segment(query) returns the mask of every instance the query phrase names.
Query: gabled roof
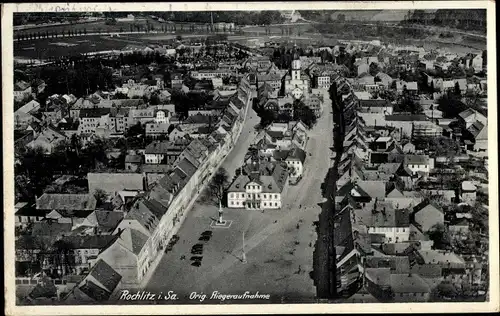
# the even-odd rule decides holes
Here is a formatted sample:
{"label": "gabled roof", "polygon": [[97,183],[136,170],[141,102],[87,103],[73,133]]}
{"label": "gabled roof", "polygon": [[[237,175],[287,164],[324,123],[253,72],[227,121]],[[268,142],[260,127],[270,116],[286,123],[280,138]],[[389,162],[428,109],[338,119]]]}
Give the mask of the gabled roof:
{"label": "gabled roof", "polygon": [[425,208],[428,209],[433,209],[441,213],[443,213],[443,210],[436,204],[427,200],[424,200],[413,208],[413,213],[415,214]]}
{"label": "gabled roof", "polygon": [[99,259],[96,263],[92,269],[89,274],[101,284],[105,287],[105,289],[111,292],[116,288],[122,278],[122,276],[118,273],[102,259]]}
{"label": "gabled roof", "polygon": [[96,210],[87,217],[87,219],[91,224],[96,226],[104,231],[112,230],[120,223],[124,216],[124,212],[112,211],[108,211]]}
{"label": "gabled roof", "polygon": [[137,220],[149,233],[153,232],[159,223],[159,219],[155,215],[148,207],[144,202],[144,200],[137,200],[134,204],[129,211],[125,217],[125,219],[130,219]]}
{"label": "gabled roof", "polygon": [[139,231],[131,228],[126,228],[121,232],[120,236],[120,240],[121,240],[123,245],[127,247],[130,251],[136,255],[140,255],[139,254],[148,240],[148,237]]}

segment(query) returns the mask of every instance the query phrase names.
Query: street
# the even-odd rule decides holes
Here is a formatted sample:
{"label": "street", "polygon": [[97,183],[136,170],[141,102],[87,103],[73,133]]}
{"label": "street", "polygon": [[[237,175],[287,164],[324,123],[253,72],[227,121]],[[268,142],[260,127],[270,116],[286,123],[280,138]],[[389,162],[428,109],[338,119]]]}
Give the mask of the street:
{"label": "street", "polygon": [[[303,179],[295,186],[290,186],[285,198],[284,207],[280,210],[267,210],[263,212],[254,210],[228,209],[224,210],[224,219],[232,222],[229,228],[211,228],[210,223],[217,215],[217,207],[213,205],[203,205],[198,201],[188,215],[178,234],[180,239],[170,252],[164,255],[145,290],[162,291],[174,289],[181,299],[187,298],[192,291],[208,293],[215,291],[230,293],[245,290],[271,294],[271,301],[292,300],[297,301],[314,299],[316,292],[313,282],[309,274],[312,270],[314,245],[316,238],[315,228],[312,222],[317,221],[321,208],[316,204],[322,201],[320,185],[329,167],[330,150],[332,139],[332,118],[329,104],[325,103],[324,116],[318,119],[318,123],[309,133],[309,139],[306,150],[312,156],[307,155]],[[256,114],[250,109],[249,118],[245,123],[241,137],[222,165],[228,172],[231,178],[243,161],[244,156],[255,135],[253,127],[259,120]],[[201,265],[197,267],[191,265],[191,248],[198,243],[204,244]],[[197,241],[202,232],[208,230],[213,231],[213,236],[208,242]],[[243,231],[245,235],[245,251],[247,263],[242,263],[243,249]]]}

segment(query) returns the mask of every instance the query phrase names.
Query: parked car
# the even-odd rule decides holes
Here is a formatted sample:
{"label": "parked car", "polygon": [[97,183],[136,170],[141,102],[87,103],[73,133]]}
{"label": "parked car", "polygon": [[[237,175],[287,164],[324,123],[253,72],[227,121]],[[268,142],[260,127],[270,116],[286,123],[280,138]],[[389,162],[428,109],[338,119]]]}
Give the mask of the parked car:
{"label": "parked car", "polygon": [[191,264],[192,266],[199,267],[201,266],[201,261],[193,261]]}
{"label": "parked car", "polygon": [[212,236],[213,232],[211,231],[205,231],[200,235],[205,236]]}
{"label": "parked car", "polygon": [[210,236],[208,235],[203,235],[197,240],[202,241],[208,241],[210,240]]}
{"label": "parked car", "polygon": [[195,261],[201,261],[203,257],[201,256],[192,256],[190,259],[190,260]]}
{"label": "parked car", "polygon": [[194,249],[190,252],[194,255],[201,255],[203,251],[202,250]]}

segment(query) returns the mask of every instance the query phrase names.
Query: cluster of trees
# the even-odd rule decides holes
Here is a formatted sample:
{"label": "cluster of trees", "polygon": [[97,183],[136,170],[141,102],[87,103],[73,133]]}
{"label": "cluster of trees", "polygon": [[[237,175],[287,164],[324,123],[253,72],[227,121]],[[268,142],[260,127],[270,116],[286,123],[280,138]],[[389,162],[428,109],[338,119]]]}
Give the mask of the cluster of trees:
{"label": "cluster of trees", "polygon": [[151,13],[165,20],[184,22],[197,22],[204,23],[219,22],[234,23],[240,25],[267,25],[276,23],[280,23],[284,20],[279,11],[268,10],[264,11],[187,11],[165,12],[157,12]]}
{"label": "cluster of trees", "polygon": [[[83,147],[79,138],[75,135],[69,140],[60,142],[51,154],[46,154],[41,147],[30,148],[30,147],[23,148],[17,155],[18,164],[15,167],[15,188],[16,200],[29,201],[34,201],[35,195],[40,196],[45,190],[47,186],[53,182],[54,178],[60,175],[67,174],[78,176],[84,176],[89,172],[103,167],[115,163],[107,159],[106,153],[112,146],[109,140],[97,138],[93,141],[89,142]],[[77,188],[62,188],[69,191]],[[57,187],[51,187],[50,190],[57,190]]]}
{"label": "cluster of trees", "polygon": [[292,104],[284,105],[291,109],[293,114],[284,111],[280,112],[276,109],[272,109],[261,107],[256,103],[253,108],[261,119],[260,123],[260,127],[264,128],[268,126],[274,122],[302,121],[308,128],[312,128],[317,122],[317,118],[313,110],[306,106],[303,101],[299,100],[295,100]]}
{"label": "cluster of trees", "polygon": [[104,66],[99,59],[90,59],[83,56],[81,57],[74,57],[63,59],[59,59],[53,64],[42,67],[38,67],[33,70],[34,77],[43,80],[46,84],[45,92],[49,95],[56,94],[62,94],[71,93],[77,97],[81,97],[98,90],[107,90],[113,87],[112,78],[112,72],[110,68]]}
{"label": "cluster of trees", "polygon": [[82,29],[52,30],[24,32],[17,34],[16,38],[20,40],[26,40],[43,39],[59,37],[68,37],[86,35],[87,33],[87,28]]}
{"label": "cluster of trees", "polygon": [[210,103],[213,99],[213,96],[203,91],[199,93],[188,92],[188,93],[182,92],[184,91],[173,89],[171,97],[171,102],[175,105],[175,109],[176,113],[180,113],[182,119],[188,117],[188,111],[192,109],[197,109],[204,108],[206,104]]}
{"label": "cluster of trees", "polygon": [[421,113],[423,109],[422,107],[414,98],[408,91],[406,87],[404,87],[402,94],[402,95],[397,98],[397,102],[394,106],[394,111],[397,112],[409,112],[413,114],[417,114]]}
{"label": "cluster of trees", "polygon": [[206,189],[204,193],[204,198],[214,204],[218,206],[220,202],[223,205],[227,204],[226,198],[226,194],[229,184],[229,174],[225,169],[221,167],[216,172],[212,178]]}
{"label": "cluster of trees", "polygon": [[425,10],[414,10],[409,13],[401,23],[404,24],[415,24],[430,25],[452,27],[465,30],[472,30],[486,32],[486,10],[482,9],[441,9],[434,12],[428,12]]}

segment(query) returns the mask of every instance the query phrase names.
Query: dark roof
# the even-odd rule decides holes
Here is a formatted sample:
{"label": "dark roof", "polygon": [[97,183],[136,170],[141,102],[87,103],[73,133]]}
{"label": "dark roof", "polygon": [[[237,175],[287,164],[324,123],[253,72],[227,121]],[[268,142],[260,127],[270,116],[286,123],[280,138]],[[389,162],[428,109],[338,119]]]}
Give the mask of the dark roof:
{"label": "dark roof", "polygon": [[387,100],[373,99],[369,99],[371,100],[359,100],[359,105],[362,107],[388,107],[392,106],[390,102]]}
{"label": "dark roof", "polygon": [[146,146],[145,151],[146,154],[165,154],[172,151],[177,150],[183,150],[179,146],[175,146],[175,144],[169,141],[153,141],[153,142]]}
{"label": "dark roof", "polygon": [[[338,213],[334,218],[334,224],[333,235],[334,245],[337,251],[336,255],[339,261],[354,249],[354,242],[351,223],[351,214],[350,209],[351,208],[347,207]],[[338,250],[342,250],[340,254]]]}
{"label": "dark roof", "polygon": [[82,118],[87,118],[85,117],[92,118],[97,118],[107,114],[111,113],[111,108],[81,108],[79,112],[79,117]]}
{"label": "dark roof", "polygon": [[274,150],[273,154],[273,158],[278,161],[285,160],[287,158],[289,150]]}
{"label": "dark roof", "polygon": [[177,168],[181,169],[184,174],[189,178],[192,176],[193,176],[197,169],[188,159],[185,158],[178,162],[176,169]]}
{"label": "dark roof", "polygon": [[85,283],[79,287],[80,290],[88,296],[93,299],[97,301],[104,301],[108,300],[111,294],[110,292],[102,288],[95,283],[90,280],[85,280]]}
{"label": "dark roof", "polygon": [[371,152],[370,155],[370,162],[373,163],[379,164],[388,162],[388,155],[387,153],[383,153]]}
{"label": "dark roof", "polygon": [[99,227],[107,229],[114,229],[122,220],[124,216],[124,212],[106,211],[96,210],[95,212],[94,210],[94,215],[99,226]]}
{"label": "dark roof", "polygon": [[303,164],[306,158],[306,154],[305,151],[299,148],[293,148],[289,151],[287,159],[289,158],[293,159],[297,159],[302,162]]}
{"label": "dark roof", "polygon": [[34,299],[41,298],[50,298],[57,297],[57,289],[53,282],[50,278],[46,277],[42,280],[42,282],[37,284],[30,293],[29,296],[30,297]]}
{"label": "dark roof", "polygon": [[72,229],[72,223],[61,223],[49,221],[44,221],[42,222],[37,222],[33,223],[32,232],[32,236],[56,236],[64,234],[69,234]]}
{"label": "dark roof", "polygon": [[41,197],[36,200],[37,209],[48,210],[95,210],[96,204],[97,202],[94,196],[90,194],[50,194],[44,193]]}
{"label": "dark roof", "polygon": [[44,217],[48,212],[48,210],[40,210],[36,209],[36,205],[34,204],[26,204],[26,205],[20,208],[15,214],[15,216],[35,216]]}
{"label": "dark roof", "polygon": [[395,210],[395,223],[396,227],[409,227],[410,225],[410,211],[406,209]]}
{"label": "dark roof", "polygon": [[426,115],[420,114],[395,114],[391,115],[386,115],[385,118],[386,121],[427,121],[428,119]]}
{"label": "dark roof", "polygon": [[161,203],[154,199],[151,199],[147,200],[143,200],[144,205],[148,208],[150,212],[160,219],[164,215],[167,210]]}
{"label": "dark roof", "polygon": [[171,165],[163,164],[142,164],[140,168],[141,172],[148,173],[165,173],[165,174],[171,171],[172,170],[172,166]]}
{"label": "dark roof", "polygon": [[106,262],[101,259],[99,259],[92,269],[90,275],[102,284],[108,291],[112,292],[116,287],[122,278],[122,276],[118,273],[110,266]]}

